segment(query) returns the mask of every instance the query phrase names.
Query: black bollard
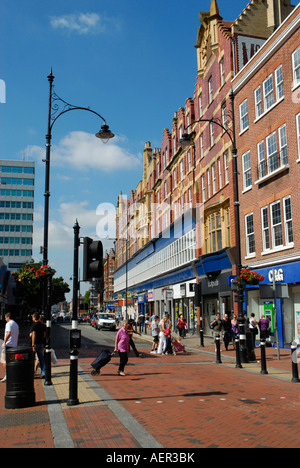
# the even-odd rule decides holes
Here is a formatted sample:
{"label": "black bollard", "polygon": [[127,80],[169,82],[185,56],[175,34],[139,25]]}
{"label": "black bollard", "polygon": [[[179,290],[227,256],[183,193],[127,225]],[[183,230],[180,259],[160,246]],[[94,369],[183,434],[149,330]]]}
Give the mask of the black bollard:
{"label": "black bollard", "polygon": [[297,348],[298,350],[297,343],[295,342],[293,342],[291,346],[292,360],[292,382],[296,382],[296,383],[300,382],[298,370],[298,363]]}
{"label": "black bollard", "polygon": [[221,357],[220,341],[220,337],[218,334],[215,339],[216,347],[216,364],[222,364]]}
{"label": "black bollard", "polygon": [[238,336],[235,340],[236,354],[236,366],[234,367],[239,368],[243,368],[241,363],[240,348],[239,343],[239,339]]}
{"label": "black bollard", "polygon": [[268,375],[267,367],[266,362],[266,341],[265,339],[261,339],[260,343],[261,351],[261,372],[259,372],[263,375]]}

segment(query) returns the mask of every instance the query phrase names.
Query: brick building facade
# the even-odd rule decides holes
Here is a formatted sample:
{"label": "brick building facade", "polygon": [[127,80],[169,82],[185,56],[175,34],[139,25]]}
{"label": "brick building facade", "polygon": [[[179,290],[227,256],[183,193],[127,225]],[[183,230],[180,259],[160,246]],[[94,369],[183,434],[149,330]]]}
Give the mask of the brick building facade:
{"label": "brick building facade", "polygon": [[[289,343],[294,339],[300,339],[300,239],[299,235],[300,219],[298,212],[300,200],[299,183],[300,177],[300,149],[299,145],[300,125],[300,39],[299,35],[300,15],[300,8],[299,4],[293,11],[233,80],[233,89],[235,94],[237,142],[239,154],[241,228],[242,236],[242,262],[265,276],[264,284],[271,284],[274,276],[277,284],[288,284],[288,297],[276,300],[279,337],[281,345]],[[247,305],[248,313],[255,313],[257,319],[267,309],[272,309],[271,297],[260,298],[259,287],[248,290]]]}
{"label": "brick building facade", "polygon": [[[209,334],[209,323],[218,311],[223,314],[234,310],[234,303],[228,277],[236,271],[228,250],[236,245],[235,230],[233,164],[231,138],[222,126],[231,134],[233,127],[230,96],[233,79],[272,34],[292,9],[289,3],[277,0],[283,8],[272,8],[273,2],[252,0],[235,22],[222,21],[216,1],[212,0],[209,12],[201,12],[199,16],[201,25],[198,31],[196,44],[197,60],[197,76],[194,96],[186,99],[185,105],[175,112],[171,126],[163,131],[161,148],[152,149],[148,141],[144,149],[144,165],[142,179],[129,197],[119,196],[117,214],[115,291],[116,295],[124,294],[125,282],[131,299],[131,311],[161,314],[168,310],[175,324],[180,313],[184,314],[191,328],[196,327],[197,321],[194,309],[194,285],[196,281],[196,272],[202,287],[201,305],[205,331]],[[191,135],[194,144],[186,150],[180,141],[185,131]]]}

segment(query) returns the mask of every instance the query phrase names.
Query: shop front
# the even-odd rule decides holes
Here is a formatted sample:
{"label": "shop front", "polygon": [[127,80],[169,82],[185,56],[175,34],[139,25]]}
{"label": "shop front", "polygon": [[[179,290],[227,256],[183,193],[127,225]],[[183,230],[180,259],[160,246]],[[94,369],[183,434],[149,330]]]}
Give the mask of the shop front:
{"label": "shop front", "polygon": [[195,312],[194,302],[195,290],[195,280],[173,285],[174,294],[173,303],[173,308],[174,312],[173,315],[174,329],[176,329],[177,321],[181,314],[183,317],[187,323],[188,331],[191,333],[195,332],[197,327],[197,318]]}
{"label": "shop front", "polygon": [[220,313],[221,319],[223,319],[226,312],[232,320],[233,303],[232,305],[232,294],[228,279],[231,273],[231,270],[221,272],[216,272],[207,276],[202,277],[200,280],[201,284],[202,302],[202,313],[204,334],[211,336],[210,324],[215,318],[217,313]]}
{"label": "shop front", "polygon": [[[257,321],[264,314],[274,318],[271,327],[277,327],[280,347],[289,346],[294,340],[300,345],[300,261],[283,264],[277,264],[273,266],[265,268],[256,268],[255,271],[264,276],[264,280],[261,285],[269,285],[270,293],[268,298],[265,293],[262,296],[259,286],[247,289],[247,303],[246,305],[248,318],[253,312]],[[275,283],[275,296],[273,285]],[[277,285],[282,285],[279,289]]]}

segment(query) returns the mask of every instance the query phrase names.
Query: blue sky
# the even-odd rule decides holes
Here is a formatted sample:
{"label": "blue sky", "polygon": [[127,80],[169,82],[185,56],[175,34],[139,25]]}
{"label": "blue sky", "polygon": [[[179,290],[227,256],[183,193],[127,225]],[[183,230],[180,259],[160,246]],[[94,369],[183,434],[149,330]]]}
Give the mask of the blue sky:
{"label": "blue sky", "polygon": [[[94,137],[101,125],[100,119],[88,112],[75,111],[60,117],[54,125],[51,155],[51,178],[49,258],[51,264],[67,282],[73,271],[73,226],[77,217],[81,228],[80,235],[96,238],[102,225],[99,206],[104,203],[115,205],[120,191],[129,196],[131,189],[135,189],[142,175],[142,155],[145,143],[150,140],[152,148],[160,147],[164,128],[171,128],[173,115],[194,92],[197,69],[195,45],[198,31],[200,11],[209,11],[211,0],[154,0],[150,2],[145,0],[83,0],[45,2],[40,0],[0,0],[0,78],[6,85],[6,102],[0,104],[0,159],[20,159],[24,156],[36,162],[34,258],[40,261],[39,246],[43,244],[44,178],[45,137],[47,129],[48,97],[48,74],[53,67],[55,92],[66,101],[77,106],[89,107],[103,116],[117,137],[106,145]],[[236,0],[229,3],[219,0],[219,11],[224,20],[235,20],[248,3]],[[112,242],[104,241],[104,249],[111,246]],[[107,231],[108,237],[114,234]]]}

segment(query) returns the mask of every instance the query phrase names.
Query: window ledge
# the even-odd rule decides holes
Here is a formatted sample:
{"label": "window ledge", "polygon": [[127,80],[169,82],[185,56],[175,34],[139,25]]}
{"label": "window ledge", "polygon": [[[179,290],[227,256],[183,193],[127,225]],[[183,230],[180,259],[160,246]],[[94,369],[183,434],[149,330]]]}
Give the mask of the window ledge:
{"label": "window ledge", "polygon": [[293,243],[286,246],[279,246],[276,248],[265,251],[262,252],[261,255],[264,256],[271,254],[277,253],[286,250],[293,249],[294,247],[294,243]]}
{"label": "window ledge", "polygon": [[273,104],[259,116],[254,120],[254,123],[256,123],[261,119],[268,113],[273,110],[276,106],[284,100],[284,96],[282,97]]}
{"label": "window ledge", "polygon": [[284,171],[288,169],[289,169],[289,164],[287,164],[280,167],[274,171],[261,178],[256,181],[255,180],[255,185],[260,184],[270,179]]}

